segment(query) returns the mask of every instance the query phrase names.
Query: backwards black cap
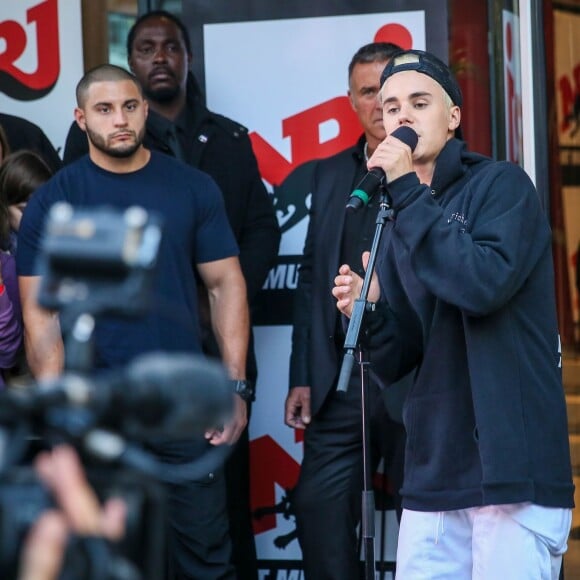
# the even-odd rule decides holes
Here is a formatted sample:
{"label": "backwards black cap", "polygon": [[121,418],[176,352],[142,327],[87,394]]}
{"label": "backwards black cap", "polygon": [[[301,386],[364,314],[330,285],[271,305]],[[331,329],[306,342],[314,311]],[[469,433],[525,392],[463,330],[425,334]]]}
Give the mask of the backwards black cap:
{"label": "backwards black cap", "polygon": [[462,94],[459,86],[449,67],[436,57],[428,52],[417,50],[406,50],[394,54],[382,73],[380,82],[381,87],[388,78],[399,72],[411,70],[424,74],[432,78],[444,89],[451,99],[454,105],[462,107]]}

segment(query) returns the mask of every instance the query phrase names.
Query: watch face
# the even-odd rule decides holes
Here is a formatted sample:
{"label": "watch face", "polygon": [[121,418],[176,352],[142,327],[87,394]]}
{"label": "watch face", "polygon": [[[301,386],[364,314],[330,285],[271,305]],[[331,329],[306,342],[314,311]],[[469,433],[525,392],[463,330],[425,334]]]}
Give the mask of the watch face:
{"label": "watch face", "polygon": [[250,382],[245,380],[234,381],[234,392],[241,396],[245,401],[253,399],[253,389]]}

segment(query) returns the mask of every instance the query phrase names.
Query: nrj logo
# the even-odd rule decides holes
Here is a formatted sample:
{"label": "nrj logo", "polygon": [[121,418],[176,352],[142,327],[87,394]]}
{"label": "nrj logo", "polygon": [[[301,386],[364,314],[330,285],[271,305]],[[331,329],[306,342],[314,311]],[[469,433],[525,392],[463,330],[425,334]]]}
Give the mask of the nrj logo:
{"label": "nrj logo", "polygon": [[[58,14],[58,0],[45,0],[30,7],[26,12],[26,24],[11,20],[5,20],[0,23],[0,90],[13,99],[24,101],[39,99],[51,91],[58,79],[60,71]],[[27,49],[36,44],[36,69],[31,72],[24,71],[18,62]]]}
{"label": "nrj logo", "polygon": [[561,104],[562,116],[560,123],[560,132],[563,133],[569,131],[569,137],[573,139],[580,129],[580,62],[576,62],[570,75],[566,74],[562,75],[558,82],[560,100]]}
{"label": "nrj logo", "polygon": [[[251,132],[250,136],[262,178],[272,186],[274,202],[278,219],[282,232],[290,230],[308,215],[311,179],[315,161],[335,154],[355,144],[362,133],[362,128],[347,96],[337,96],[297,113],[281,121],[281,135],[290,143],[290,159],[286,158],[269,143],[257,132]],[[399,23],[392,22],[384,25],[374,32],[373,41],[394,43],[404,49],[413,48],[413,34],[407,27]],[[330,127],[335,136],[322,141],[321,136]]]}
{"label": "nrj logo", "polygon": [[[307,215],[308,211],[307,197],[311,186],[311,173],[314,166],[313,161],[339,152],[354,144],[361,133],[362,129],[347,97],[337,97],[308,109],[282,121],[283,135],[290,139],[292,158],[291,163],[254,131],[250,135],[262,177],[273,186],[274,204],[281,229],[284,233],[293,227]],[[320,127],[326,123],[331,123],[338,127],[337,136],[324,142],[320,142]]]}

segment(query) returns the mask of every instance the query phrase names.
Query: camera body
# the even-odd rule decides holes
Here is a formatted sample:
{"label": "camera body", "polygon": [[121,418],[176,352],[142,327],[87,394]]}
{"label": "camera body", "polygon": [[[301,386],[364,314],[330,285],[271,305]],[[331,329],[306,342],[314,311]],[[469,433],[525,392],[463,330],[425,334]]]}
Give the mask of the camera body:
{"label": "camera body", "polygon": [[109,314],[140,315],[148,309],[150,303],[152,279],[161,238],[161,219],[139,207],[131,207],[122,213],[110,208],[84,209],[74,209],[67,203],[57,203],[50,210],[39,266],[41,278],[38,301],[41,305],[49,309],[75,313],[79,311],[97,314],[104,312]]}
{"label": "camera body", "polygon": [[[37,452],[63,442],[75,447],[80,456],[88,478],[100,500],[113,496],[123,498],[127,505],[126,535],[114,551],[135,567],[143,580],[156,580],[165,576],[166,513],[164,488],[160,480],[173,481],[163,473],[172,469],[164,464],[155,465],[155,460],[145,449],[148,440],[201,436],[208,420],[214,425],[222,424],[231,412],[232,395],[225,371],[214,362],[207,362],[188,353],[166,355],[159,353],[136,360],[115,374],[95,376],[92,372],[92,326],[85,321],[101,314],[136,316],[145,313],[151,301],[152,278],[161,241],[161,219],[141,208],[133,207],[122,212],[110,208],[78,209],[60,202],[49,213],[38,270],[42,277],[37,301],[44,307],[59,311],[66,356],[66,371],[53,382],[6,389],[0,396],[0,579],[16,579],[22,544],[30,528],[42,512],[54,505],[52,498],[37,478],[31,464]],[[85,569],[64,569],[62,578],[94,577],[90,558],[73,564]]]}

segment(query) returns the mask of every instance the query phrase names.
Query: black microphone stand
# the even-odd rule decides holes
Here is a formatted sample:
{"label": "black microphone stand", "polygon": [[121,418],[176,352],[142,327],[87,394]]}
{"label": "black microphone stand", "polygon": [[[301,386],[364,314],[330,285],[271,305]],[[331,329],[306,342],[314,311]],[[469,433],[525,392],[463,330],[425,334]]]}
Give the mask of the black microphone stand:
{"label": "black microphone stand", "polygon": [[369,362],[360,335],[365,313],[374,310],[375,305],[367,300],[380,242],[386,221],[394,219],[394,210],[390,207],[385,186],[381,185],[379,190],[380,196],[380,201],[373,241],[360,295],[355,301],[345,337],[344,348],[345,352],[337,385],[337,391],[346,393],[355,359],[355,351],[358,351],[358,361],[360,366],[363,464],[363,483],[361,513],[361,535],[365,559],[365,580],[375,580],[374,517],[375,511],[374,494],[372,486],[372,472],[370,448],[370,405],[367,392],[369,381]]}

